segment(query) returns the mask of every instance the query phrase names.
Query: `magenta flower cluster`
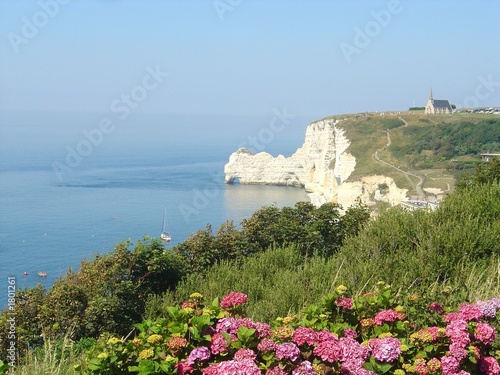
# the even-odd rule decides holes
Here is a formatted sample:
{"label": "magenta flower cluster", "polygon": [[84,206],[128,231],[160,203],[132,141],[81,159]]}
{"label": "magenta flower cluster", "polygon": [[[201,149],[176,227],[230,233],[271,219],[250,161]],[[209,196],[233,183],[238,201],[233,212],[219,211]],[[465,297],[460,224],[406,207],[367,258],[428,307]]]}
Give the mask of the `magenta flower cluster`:
{"label": "magenta flower cluster", "polygon": [[222,301],[220,302],[220,306],[223,308],[228,309],[242,306],[243,305],[248,302],[248,298],[246,294],[238,292],[232,292],[223,297]]}

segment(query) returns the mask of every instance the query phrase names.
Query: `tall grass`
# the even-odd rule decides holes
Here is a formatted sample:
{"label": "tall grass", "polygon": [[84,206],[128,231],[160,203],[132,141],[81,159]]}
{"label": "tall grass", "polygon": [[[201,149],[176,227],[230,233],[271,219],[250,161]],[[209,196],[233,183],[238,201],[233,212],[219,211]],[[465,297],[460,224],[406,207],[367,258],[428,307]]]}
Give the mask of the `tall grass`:
{"label": "tall grass", "polygon": [[28,352],[22,363],[14,368],[10,373],[16,375],[76,375],[77,373],[74,369],[74,365],[83,361],[83,357],[73,349],[73,342],[67,338],[56,344],[49,340],[46,341],[43,348],[35,351]]}

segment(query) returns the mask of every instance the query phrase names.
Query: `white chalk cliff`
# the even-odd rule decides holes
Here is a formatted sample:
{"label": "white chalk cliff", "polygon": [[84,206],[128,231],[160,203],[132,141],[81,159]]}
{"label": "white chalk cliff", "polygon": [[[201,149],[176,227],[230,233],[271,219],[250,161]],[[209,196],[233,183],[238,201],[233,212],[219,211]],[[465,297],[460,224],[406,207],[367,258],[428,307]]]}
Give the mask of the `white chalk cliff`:
{"label": "white chalk cliff", "polygon": [[346,181],[355,169],[356,165],[356,159],[348,150],[350,143],[338,120],[321,120],[310,124],[306,130],[304,144],[291,156],[286,158],[282,155],[274,157],[264,152],[254,154],[244,147],[232,154],[224,168],[225,178],[225,183],[258,184],[281,185],[304,187],[312,203],[318,206],[327,202],[333,202],[341,204],[343,208],[349,208],[359,197],[365,203],[370,205],[382,200],[392,205],[397,205],[405,198],[407,190],[397,188],[392,178],[384,176],[366,176],[357,181]]}

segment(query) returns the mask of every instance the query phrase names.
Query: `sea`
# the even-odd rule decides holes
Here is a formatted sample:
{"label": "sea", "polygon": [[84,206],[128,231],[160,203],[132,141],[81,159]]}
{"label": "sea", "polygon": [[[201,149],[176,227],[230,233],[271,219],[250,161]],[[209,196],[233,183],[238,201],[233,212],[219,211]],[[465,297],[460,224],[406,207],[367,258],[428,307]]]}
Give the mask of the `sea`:
{"label": "sea", "polygon": [[[290,156],[303,143],[306,125],[314,119],[290,115],[285,109],[274,109],[264,116],[226,116],[134,114],[123,120],[96,113],[9,112],[0,114],[0,308],[6,308],[8,301],[8,280],[15,280],[16,289],[29,288],[39,283],[48,288],[70,269],[77,270],[81,260],[112,251],[117,243],[130,240],[134,244],[145,236],[159,237],[165,211],[167,232],[173,237],[166,249],[184,241],[192,234],[210,224],[214,232],[227,220],[232,220],[237,226],[259,208],[270,205],[291,206],[300,201],[307,201],[306,192],[301,188],[256,185],[224,184],[224,167],[231,153],[244,146],[255,152],[264,151],[276,155]],[[38,272],[46,273],[46,277],[39,277]]]}

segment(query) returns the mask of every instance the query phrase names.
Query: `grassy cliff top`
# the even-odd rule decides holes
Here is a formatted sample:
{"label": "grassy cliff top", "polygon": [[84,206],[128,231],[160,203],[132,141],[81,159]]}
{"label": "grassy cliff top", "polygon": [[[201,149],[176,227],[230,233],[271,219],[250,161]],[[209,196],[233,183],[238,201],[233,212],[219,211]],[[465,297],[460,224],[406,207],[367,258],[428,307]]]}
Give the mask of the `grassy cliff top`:
{"label": "grassy cliff top", "polygon": [[422,111],[397,111],[399,112],[365,113],[332,116],[327,118],[340,120],[339,126],[344,129],[351,144],[347,151],[356,157],[357,165],[349,180],[353,181],[367,175],[385,175],[393,178],[399,187],[409,189],[411,194],[421,195],[422,191],[419,186],[423,188],[428,195],[452,192],[457,179],[465,172],[472,172],[481,160],[480,154],[486,152],[500,152],[500,116],[496,115],[469,113],[457,113],[450,115],[427,115]]}

